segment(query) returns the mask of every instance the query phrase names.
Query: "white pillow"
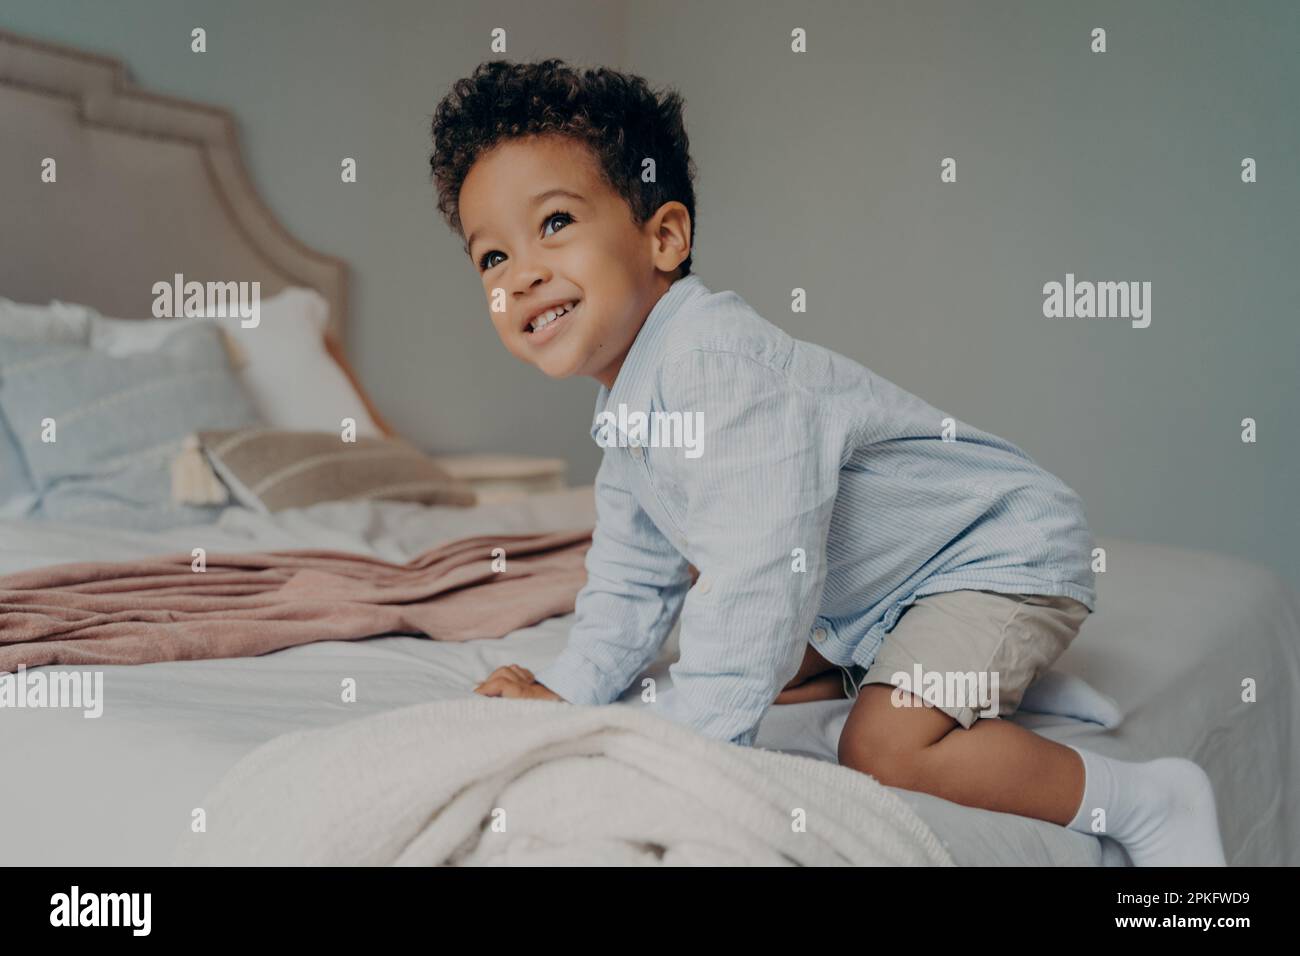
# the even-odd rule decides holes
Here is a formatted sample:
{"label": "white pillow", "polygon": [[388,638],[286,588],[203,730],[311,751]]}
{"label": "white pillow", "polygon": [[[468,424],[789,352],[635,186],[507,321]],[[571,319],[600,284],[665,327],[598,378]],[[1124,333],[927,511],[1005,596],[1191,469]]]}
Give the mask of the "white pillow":
{"label": "white pillow", "polygon": [[255,328],[242,328],[240,317],[127,320],[92,316],[90,330],[90,346],[95,349],[118,357],[156,350],[168,335],[194,322],[218,322],[235,348],[237,373],[266,424],[281,429],[339,432],[343,418],[354,418],[358,437],[383,437],[358,394],[326,349],[324,335],[328,320],[328,302],[318,293],[310,289],[290,288],[260,302],[260,322]]}
{"label": "white pillow", "polygon": [[87,343],[93,310],[84,306],[53,300],[47,305],[23,304],[0,297],[0,336],[20,339],[25,341],[64,342],[83,344]]}

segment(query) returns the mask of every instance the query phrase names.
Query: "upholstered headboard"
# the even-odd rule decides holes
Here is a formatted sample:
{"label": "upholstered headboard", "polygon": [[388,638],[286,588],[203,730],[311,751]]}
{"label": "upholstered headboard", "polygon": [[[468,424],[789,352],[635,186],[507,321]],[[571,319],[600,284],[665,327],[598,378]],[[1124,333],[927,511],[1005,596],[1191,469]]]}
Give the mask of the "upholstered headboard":
{"label": "upholstered headboard", "polygon": [[[171,282],[175,273],[198,282],[260,281],[263,299],[290,285],[314,288],[329,301],[332,338],[343,343],[347,314],[346,263],[312,249],[293,238],[258,197],[242,161],[234,118],[227,110],[135,90],[121,61],[29,39],[0,30],[0,297],[40,304],[56,299],[90,305],[107,315],[145,318],[151,314],[154,282]],[[55,160],[56,182],[42,181],[46,158]]]}
{"label": "upholstered headboard", "polygon": [[[0,295],[25,302],[46,302],[54,298],[89,304],[109,316],[148,316],[153,302],[152,285],[177,273],[196,281],[260,281],[264,299],[291,284],[318,290],[330,304],[330,331],[342,342],[347,316],[347,264],[308,247],[288,233],[258,197],[243,165],[234,118],[224,109],[136,90],[118,60],[0,32],[0,277]],[[55,160],[57,182],[43,182],[42,171],[46,157]]]}
{"label": "upholstered headboard", "polygon": [[[259,282],[263,299],[290,285],[315,289],[329,302],[330,316],[326,345],[383,433],[395,434],[357,378],[345,355],[348,309],[346,262],[298,242],[279,222],[256,193],[242,160],[234,117],[228,110],[136,90],[120,60],[34,40],[0,30],[0,297],[43,305],[52,299],[92,306],[107,316],[141,319],[152,315],[154,284],[181,274],[187,282]],[[43,179],[47,158],[54,160],[55,182]]]}

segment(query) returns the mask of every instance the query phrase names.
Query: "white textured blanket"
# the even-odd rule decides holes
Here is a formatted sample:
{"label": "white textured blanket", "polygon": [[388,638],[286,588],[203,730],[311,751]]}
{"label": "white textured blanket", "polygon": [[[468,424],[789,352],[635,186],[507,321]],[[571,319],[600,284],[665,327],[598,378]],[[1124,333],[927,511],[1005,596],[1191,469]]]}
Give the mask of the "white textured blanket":
{"label": "white textured blanket", "polygon": [[263,745],[235,766],[204,801],[205,831],[187,834],[177,849],[177,862],[200,865],[429,865],[454,864],[608,865],[953,865],[934,833],[906,804],[870,777],[823,761],[712,741],[637,707],[598,707],[477,697],[406,707],[326,729],[288,733]]}

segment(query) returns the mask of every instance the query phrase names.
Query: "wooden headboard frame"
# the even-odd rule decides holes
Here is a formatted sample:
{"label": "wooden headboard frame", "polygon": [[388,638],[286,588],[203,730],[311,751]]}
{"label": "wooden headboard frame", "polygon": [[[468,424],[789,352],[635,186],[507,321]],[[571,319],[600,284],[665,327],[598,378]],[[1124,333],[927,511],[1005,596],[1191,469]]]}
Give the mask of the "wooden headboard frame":
{"label": "wooden headboard frame", "polygon": [[[119,60],[0,31],[0,297],[41,304],[54,299],[90,305],[107,315],[126,318],[151,316],[154,283],[182,274],[187,281],[259,281],[263,299],[291,285],[316,289],[330,304],[328,346],[348,376],[357,381],[343,354],[348,318],[347,266],[344,261],[311,248],[293,237],[261,200],[243,163],[234,116],[225,109],[138,90]],[[42,180],[47,158],[55,160],[55,183]],[[391,432],[358,385],[369,409],[384,430]]]}

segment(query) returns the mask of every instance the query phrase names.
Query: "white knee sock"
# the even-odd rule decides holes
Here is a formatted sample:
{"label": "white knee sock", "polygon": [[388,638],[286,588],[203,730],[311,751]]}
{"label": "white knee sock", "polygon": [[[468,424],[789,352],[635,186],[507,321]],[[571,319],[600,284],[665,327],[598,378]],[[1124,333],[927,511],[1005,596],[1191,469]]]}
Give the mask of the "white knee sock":
{"label": "white knee sock", "polygon": [[1206,773],[1192,761],[1180,758],[1164,758],[1138,763],[1117,760],[1067,744],[1081,756],[1085,770],[1084,796],[1068,828],[1085,833],[1110,836],[1124,846],[1135,866],[1226,866],[1220,838],[1212,786]]}

